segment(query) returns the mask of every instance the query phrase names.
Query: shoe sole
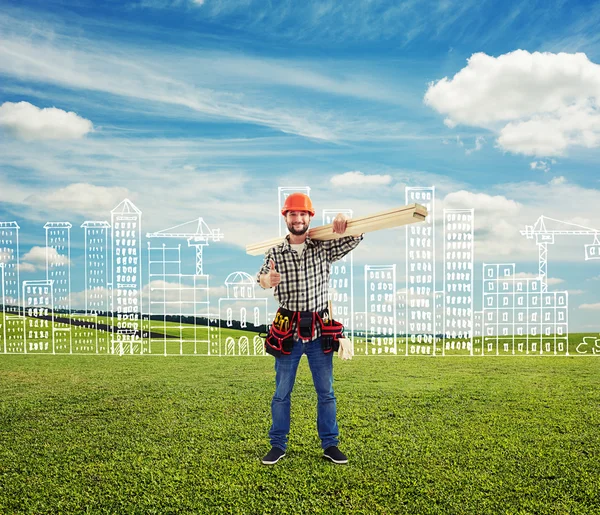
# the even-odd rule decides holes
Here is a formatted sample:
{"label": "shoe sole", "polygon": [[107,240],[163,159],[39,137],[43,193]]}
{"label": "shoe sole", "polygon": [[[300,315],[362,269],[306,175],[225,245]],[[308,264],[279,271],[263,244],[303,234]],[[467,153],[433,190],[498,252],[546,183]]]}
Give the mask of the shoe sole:
{"label": "shoe sole", "polygon": [[323,457],[327,459],[336,464],[347,464],[348,462],[348,460],[336,460],[331,457],[327,455],[323,455]]}
{"label": "shoe sole", "polygon": [[272,465],[276,464],[279,460],[285,456],[285,452],[284,454],[277,458],[276,460],[272,461],[268,461],[262,460],[262,464],[267,465]]}

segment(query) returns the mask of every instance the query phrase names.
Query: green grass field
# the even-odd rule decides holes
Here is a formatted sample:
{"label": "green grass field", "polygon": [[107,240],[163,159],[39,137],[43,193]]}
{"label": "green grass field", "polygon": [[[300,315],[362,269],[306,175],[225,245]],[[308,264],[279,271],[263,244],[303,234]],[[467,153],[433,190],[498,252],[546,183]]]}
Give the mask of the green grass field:
{"label": "green grass field", "polygon": [[287,456],[272,468],[259,463],[269,447],[270,403],[274,378],[272,358],[145,358],[137,356],[6,356],[0,357],[0,513],[245,513],[530,514],[600,514],[600,363],[594,357],[432,358],[360,358],[335,364],[335,381],[342,448],[351,460],[346,467],[323,461],[314,423],[316,398],[305,358],[301,364],[292,402],[292,428]]}

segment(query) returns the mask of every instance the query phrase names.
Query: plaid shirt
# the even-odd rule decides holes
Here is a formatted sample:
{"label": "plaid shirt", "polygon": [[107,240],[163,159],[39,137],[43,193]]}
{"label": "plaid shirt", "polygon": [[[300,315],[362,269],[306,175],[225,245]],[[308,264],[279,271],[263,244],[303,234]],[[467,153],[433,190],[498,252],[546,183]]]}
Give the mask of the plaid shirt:
{"label": "plaid shirt", "polygon": [[[363,240],[363,235],[355,237],[351,236],[343,237],[338,239],[325,241],[311,240],[308,236],[305,241],[305,247],[301,257],[290,245],[289,236],[280,244],[266,252],[263,265],[256,277],[260,285],[260,275],[269,273],[271,260],[275,261],[275,268],[281,275],[281,281],[274,291],[274,295],[280,306],[291,311],[305,311],[320,312],[326,309],[328,305],[328,294],[331,263],[342,258],[356,247]],[[321,333],[318,323],[314,337],[319,337]]]}

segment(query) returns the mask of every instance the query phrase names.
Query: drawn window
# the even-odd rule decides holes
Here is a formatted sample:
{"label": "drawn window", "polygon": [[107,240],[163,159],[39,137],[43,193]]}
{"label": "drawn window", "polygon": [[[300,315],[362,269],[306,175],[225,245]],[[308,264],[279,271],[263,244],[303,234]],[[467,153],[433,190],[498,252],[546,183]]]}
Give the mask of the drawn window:
{"label": "drawn window", "polygon": [[257,307],[255,307],[254,310],[254,324],[257,328],[260,324],[260,309]]}
{"label": "drawn window", "polygon": [[247,327],[247,318],[246,309],[245,307],[240,309],[240,316],[241,320],[240,320],[242,329]]}
{"label": "drawn window", "polygon": [[227,311],[227,325],[228,327],[232,327],[232,308],[228,308]]}

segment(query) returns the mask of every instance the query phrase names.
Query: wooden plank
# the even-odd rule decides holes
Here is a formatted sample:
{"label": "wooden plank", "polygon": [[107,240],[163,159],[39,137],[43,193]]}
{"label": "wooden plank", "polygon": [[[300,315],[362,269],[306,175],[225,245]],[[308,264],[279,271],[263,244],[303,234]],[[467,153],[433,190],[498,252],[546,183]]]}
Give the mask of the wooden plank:
{"label": "wooden plank", "polygon": [[[409,224],[424,221],[428,213],[426,208],[419,204],[412,204],[349,220],[345,234],[333,233],[333,224],[329,224],[322,226],[309,229],[308,234],[311,239],[323,241],[337,239],[347,236],[356,236],[365,233]],[[282,242],[284,238],[274,238],[266,241],[253,244],[247,245],[246,250],[247,254],[255,256],[263,253]]]}

